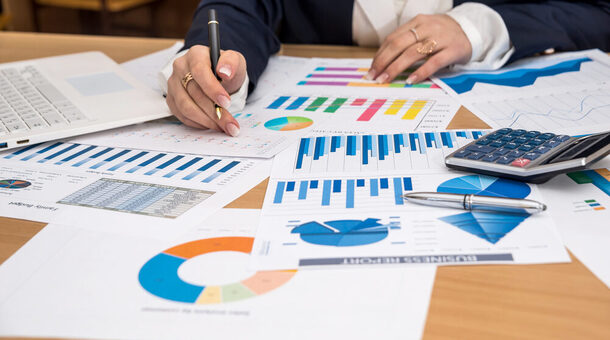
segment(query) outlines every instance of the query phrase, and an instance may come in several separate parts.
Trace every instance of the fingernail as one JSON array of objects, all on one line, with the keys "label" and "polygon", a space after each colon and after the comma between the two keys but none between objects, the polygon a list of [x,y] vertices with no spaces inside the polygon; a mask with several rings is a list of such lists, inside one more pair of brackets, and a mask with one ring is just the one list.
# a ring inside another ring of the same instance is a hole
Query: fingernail
[{"label": "fingernail", "polygon": [[371,69],[367,72],[367,73],[365,77],[365,79],[369,80],[373,80],[375,78],[376,72],[375,70]]},{"label": "fingernail", "polygon": [[418,77],[417,75],[413,74],[412,74],[407,78],[406,82],[408,85],[412,85],[417,81]]},{"label": "fingernail", "polygon": [[384,83],[389,77],[390,76],[386,73],[381,74],[377,79],[376,79],[378,83]]},{"label": "fingernail", "polygon": [[229,135],[233,136],[231,137],[236,137],[239,135],[240,131],[240,129],[233,123],[227,123],[225,127],[225,128]]},{"label": "fingernail", "polygon": [[217,103],[223,108],[228,110],[228,109],[231,104],[231,99],[225,96],[221,95],[217,97]]},{"label": "fingernail", "polygon": [[231,77],[232,73],[232,71],[230,67],[226,66],[222,66],[218,71],[220,73],[224,75],[228,78]]}]

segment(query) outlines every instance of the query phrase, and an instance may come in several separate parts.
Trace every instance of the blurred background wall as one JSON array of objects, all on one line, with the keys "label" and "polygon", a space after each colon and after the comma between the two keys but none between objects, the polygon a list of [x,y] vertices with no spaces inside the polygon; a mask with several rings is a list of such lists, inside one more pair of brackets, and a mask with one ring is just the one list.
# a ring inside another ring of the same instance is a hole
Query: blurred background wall
[{"label": "blurred background wall", "polygon": [[0,29],[18,31],[35,31],[53,33],[91,34],[142,36],[152,36],[174,38],[183,38],[188,30],[193,14],[200,0],[1,0]]}]

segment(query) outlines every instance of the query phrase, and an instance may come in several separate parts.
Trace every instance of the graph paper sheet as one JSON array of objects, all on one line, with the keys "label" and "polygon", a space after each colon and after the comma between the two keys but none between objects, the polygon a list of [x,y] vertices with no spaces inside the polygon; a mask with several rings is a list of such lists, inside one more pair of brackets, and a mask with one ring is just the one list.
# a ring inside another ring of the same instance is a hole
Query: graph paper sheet
[{"label": "graph paper sheet", "polygon": [[122,232],[146,230],[147,235],[154,235],[155,231],[171,230],[173,226],[183,224],[192,219],[200,220],[244,193],[267,177],[270,169],[270,161],[253,159],[217,157],[197,154],[162,152],[150,150],[64,142],[50,142],[29,146],[1,154],[0,179],[0,215],[46,222],[63,222],[72,225],[101,227],[105,230],[116,230]]},{"label": "graph paper sheet", "polygon": [[119,235],[54,224],[46,227],[0,267],[0,336],[10,336],[124,339],[185,339],[199,333],[210,339],[313,339],[323,334],[327,338],[413,340],[421,338],[434,281],[435,268],[431,266],[412,268],[381,268],[366,272],[348,269],[329,271],[278,271],[256,272],[248,269],[248,259],[260,210],[226,209],[172,238],[162,240],[139,236]]},{"label": "graph paper sheet", "polygon": [[599,132],[607,131],[610,126],[610,57],[598,50],[590,50],[581,52],[564,53],[521,60],[497,71],[487,72],[464,72],[442,75],[434,79],[439,85],[494,128],[507,127],[517,129],[548,131],[567,131],[564,129],[589,128]]},{"label": "graph paper sheet", "polygon": [[413,133],[393,135],[340,135],[303,138],[298,146],[292,147],[276,156],[265,198],[261,221],[253,249],[252,268],[260,270],[326,267],[431,263],[438,264],[498,264],[569,262],[569,258],[558,235],[554,222],[547,212],[533,215],[474,212],[423,206],[405,202],[401,195],[413,191],[433,191],[542,200],[537,186],[515,181],[480,175],[467,175],[446,169],[442,162],[443,156],[484,132],[480,131],[440,131],[433,133]]}]

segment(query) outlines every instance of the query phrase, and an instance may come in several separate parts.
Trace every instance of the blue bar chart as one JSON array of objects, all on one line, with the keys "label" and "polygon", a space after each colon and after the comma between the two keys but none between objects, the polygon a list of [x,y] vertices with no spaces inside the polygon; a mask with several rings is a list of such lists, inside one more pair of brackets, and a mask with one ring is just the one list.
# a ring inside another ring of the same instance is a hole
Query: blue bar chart
[{"label": "blue bar chart", "polygon": [[296,209],[345,208],[349,209],[380,206],[403,206],[404,202],[402,196],[405,192],[413,190],[412,177],[386,177],[348,178],[327,179],[278,180],[270,184],[272,208],[292,210]]},{"label": "blue bar chart", "polygon": [[156,177],[160,178],[184,181],[196,181],[201,183],[222,185],[235,172],[241,171],[252,166],[252,161],[209,156],[199,156],[184,154],[175,154],[146,150],[137,150],[71,143],[54,142],[29,146],[14,151],[3,156],[3,159],[19,162],[30,162],[45,164],[51,166],[66,167],[72,170],[94,170],[104,172]]},{"label": "blue bar chart", "polygon": [[410,169],[427,169],[437,166],[444,166],[444,157],[458,148],[485,134],[485,131],[443,131],[441,132],[429,132],[369,135],[344,135],[309,137],[300,140],[294,163],[294,173],[301,173],[339,172],[350,171]]}]

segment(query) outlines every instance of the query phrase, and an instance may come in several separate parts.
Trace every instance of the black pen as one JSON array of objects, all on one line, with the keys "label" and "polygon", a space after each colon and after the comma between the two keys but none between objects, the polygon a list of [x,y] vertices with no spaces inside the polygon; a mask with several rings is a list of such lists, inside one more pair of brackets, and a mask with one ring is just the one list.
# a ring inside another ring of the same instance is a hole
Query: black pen
[{"label": "black pen", "polygon": [[[216,71],[218,60],[220,56],[220,45],[219,28],[219,24],[217,20],[215,8],[208,11],[208,32],[210,57],[211,61],[211,66],[214,74],[219,81],[221,80]],[[218,119],[221,119],[221,107],[217,104],[215,104],[215,108]]]}]

